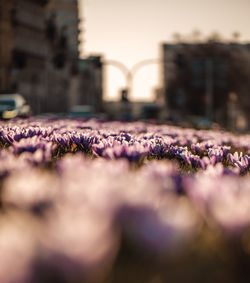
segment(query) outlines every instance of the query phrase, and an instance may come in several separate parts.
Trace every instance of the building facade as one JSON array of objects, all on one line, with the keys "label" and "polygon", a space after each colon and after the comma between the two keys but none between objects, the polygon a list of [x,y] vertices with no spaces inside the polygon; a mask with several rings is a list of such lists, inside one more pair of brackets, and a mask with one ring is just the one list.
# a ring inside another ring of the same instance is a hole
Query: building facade
[{"label": "building facade", "polygon": [[69,51],[69,56],[78,59],[79,55],[79,32],[80,34],[79,26],[79,22],[78,1],[76,0],[50,0],[46,6],[48,20],[53,19],[56,27],[56,32],[67,47]]},{"label": "building facade", "polygon": [[103,65],[101,56],[90,56],[85,59],[79,60],[79,79],[80,77],[78,90],[79,94],[77,104],[84,105],[88,105],[92,106],[95,112],[101,112],[103,109],[102,97],[103,91]]},{"label": "building facade", "polygon": [[250,75],[250,44],[207,42],[196,44],[162,44],[163,76],[163,82],[164,88],[163,95],[165,99],[169,115],[183,117],[193,116],[206,117],[208,120],[216,122],[224,126],[229,126],[230,122],[228,107],[228,102],[230,98],[230,93],[235,93],[238,105],[237,107],[242,114],[243,112],[247,121],[250,109],[250,84],[248,78]]},{"label": "building facade", "polygon": [[12,57],[10,78],[11,82],[9,87],[11,92],[17,92],[21,93],[32,107],[34,113],[38,113],[44,110],[43,106],[47,98],[46,95],[47,87],[46,76],[47,60],[49,52],[49,47],[47,43],[45,32],[45,25],[46,13],[44,8],[48,1],[43,1],[13,0],[12,21],[12,27],[14,36],[12,52]]},{"label": "building facade", "polygon": [[4,91],[5,90],[9,89],[10,82],[9,77],[10,79],[11,63],[12,59],[13,41],[14,37],[12,25],[12,19],[13,3],[12,1],[8,1],[0,0],[0,89]]},{"label": "building facade", "polygon": [[79,27],[78,4],[77,0],[0,0],[0,93],[10,93],[17,92],[24,96],[28,103],[31,107],[34,114],[49,112],[66,112],[73,106],[77,104],[94,104],[97,111],[101,110],[102,90],[102,71],[100,58],[92,58],[85,59],[85,68],[81,69],[82,64],[79,58]]}]

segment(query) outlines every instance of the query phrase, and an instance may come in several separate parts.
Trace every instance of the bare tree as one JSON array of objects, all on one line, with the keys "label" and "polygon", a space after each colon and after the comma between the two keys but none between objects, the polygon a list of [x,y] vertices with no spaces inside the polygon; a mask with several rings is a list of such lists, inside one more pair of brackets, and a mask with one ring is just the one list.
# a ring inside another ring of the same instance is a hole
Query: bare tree
[{"label": "bare tree", "polygon": [[175,43],[180,43],[182,39],[182,35],[179,33],[178,32],[174,32],[172,35],[172,37]]},{"label": "bare tree", "polygon": [[195,42],[196,43],[201,41],[201,38],[202,34],[200,30],[198,29],[194,29],[191,34],[192,43],[193,42]]},{"label": "bare tree", "polygon": [[239,42],[239,40],[241,36],[240,32],[236,31],[235,30],[232,34],[232,38],[234,42]]},{"label": "bare tree", "polygon": [[207,41],[210,42],[219,42],[223,41],[223,38],[221,34],[217,31],[213,31],[207,38]]}]

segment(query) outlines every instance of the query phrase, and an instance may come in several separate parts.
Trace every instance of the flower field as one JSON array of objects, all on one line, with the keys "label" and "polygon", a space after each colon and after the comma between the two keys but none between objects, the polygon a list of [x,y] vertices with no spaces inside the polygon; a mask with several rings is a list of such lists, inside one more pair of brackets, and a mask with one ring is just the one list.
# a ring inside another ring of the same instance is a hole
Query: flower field
[{"label": "flower field", "polygon": [[234,135],[228,132],[188,129],[164,125],[157,125],[138,122],[125,123],[119,122],[103,122],[96,120],[43,119],[31,118],[26,120],[18,119],[0,123],[0,202],[0,283],[27,283],[36,282],[71,283],[90,282],[121,283],[129,282],[144,283],[187,282],[250,282],[250,135]]}]

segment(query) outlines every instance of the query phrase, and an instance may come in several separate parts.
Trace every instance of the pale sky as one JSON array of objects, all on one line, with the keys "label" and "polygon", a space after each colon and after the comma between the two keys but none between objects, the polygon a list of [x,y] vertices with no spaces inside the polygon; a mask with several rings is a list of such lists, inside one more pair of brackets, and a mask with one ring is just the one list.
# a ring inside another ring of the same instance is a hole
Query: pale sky
[{"label": "pale sky", "polygon": [[[79,0],[81,8],[81,17],[84,17],[83,25],[84,31],[82,34],[83,42],[81,46],[82,55],[85,56],[97,54],[102,54],[104,59],[120,61],[130,69],[133,65],[142,60],[146,59],[159,58],[161,55],[160,43],[165,42],[171,42],[173,39],[172,35],[176,32],[186,35],[190,34],[195,29],[199,29],[202,35],[207,36],[215,31],[219,32],[225,39],[229,40],[232,36],[233,32],[238,31],[241,35],[240,40],[244,42],[250,41],[250,0],[133,0]],[[156,64],[154,65],[148,65],[140,69],[134,77],[133,86],[132,100],[149,100],[153,98],[153,88],[160,85],[160,67]],[[110,100],[115,100],[119,99],[118,90],[125,86],[125,79],[121,71],[112,66],[106,67],[106,78],[104,86],[104,98]]]}]

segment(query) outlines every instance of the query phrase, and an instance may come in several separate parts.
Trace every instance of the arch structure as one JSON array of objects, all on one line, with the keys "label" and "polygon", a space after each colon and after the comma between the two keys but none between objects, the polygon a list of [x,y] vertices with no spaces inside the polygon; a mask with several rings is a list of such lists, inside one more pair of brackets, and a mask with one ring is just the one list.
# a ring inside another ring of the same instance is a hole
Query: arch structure
[{"label": "arch structure", "polygon": [[110,59],[103,62],[103,65],[109,65],[113,66],[117,68],[124,74],[126,82],[126,88],[129,96],[131,95],[133,88],[133,80],[136,73],[143,67],[148,65],[157,64],[161,64],[162,62],[162,60],[158,58],[153,58],[155,59],[148,59],[142,60],[133,65],[131,69],[130,69],[120,61]]}]

